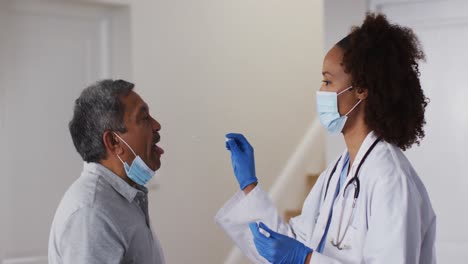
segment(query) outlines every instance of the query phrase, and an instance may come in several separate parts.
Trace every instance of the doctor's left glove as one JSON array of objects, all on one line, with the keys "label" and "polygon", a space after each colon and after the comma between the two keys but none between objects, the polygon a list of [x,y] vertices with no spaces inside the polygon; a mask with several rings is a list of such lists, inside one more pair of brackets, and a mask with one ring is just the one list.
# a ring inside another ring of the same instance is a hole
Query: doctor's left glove
[{"label": "doctor's left glove", "polygon": [[[271,263],[276,264],[304,264],[308,254],[313,251],[300,242],[292,238],[273,231],[260,221],[259,225],[254,222],[249,224],[252,233],[254,238],[254,243],[260,255],[262,256]],[[260,234],[259,227],[270,234],[268,237],[261,233]]]},{"label": "doctor's left glove", "polygon": [[231,153],[231,160],[234,172],[241,189],[242,190],[249,185],[258,181],[255,172],[254,149],[243,135],[234,133],[230,133],[226,135],[226,147]]}]

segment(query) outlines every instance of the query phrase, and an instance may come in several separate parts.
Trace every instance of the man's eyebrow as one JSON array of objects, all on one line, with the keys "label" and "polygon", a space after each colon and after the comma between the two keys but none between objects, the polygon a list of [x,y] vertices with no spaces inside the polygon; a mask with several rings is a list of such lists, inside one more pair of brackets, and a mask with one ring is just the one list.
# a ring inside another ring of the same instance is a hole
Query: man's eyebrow
[{"label": "man's eyebrow", "polygon": [[141,116],[140,115],[145,113],[149,113],[149,109],[147,105],[142,105],[138,110],[136,114],[137,116]]},{"label": "man's eyebrow", "polygon": [[326,71],[322,72],[322,75],[328,75],[332,76],[334,75],[329,72],[329,71]]}]

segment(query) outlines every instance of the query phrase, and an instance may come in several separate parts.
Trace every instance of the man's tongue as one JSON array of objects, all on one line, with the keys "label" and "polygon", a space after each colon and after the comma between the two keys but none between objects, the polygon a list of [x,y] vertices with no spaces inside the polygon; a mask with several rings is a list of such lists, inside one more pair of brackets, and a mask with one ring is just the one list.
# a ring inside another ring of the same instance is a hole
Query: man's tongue
[{"label": "man's tongue", "polygon": [[158,146],[157,145],[153,145],[153,149],[160,155],[164,154],[164,150]]}]

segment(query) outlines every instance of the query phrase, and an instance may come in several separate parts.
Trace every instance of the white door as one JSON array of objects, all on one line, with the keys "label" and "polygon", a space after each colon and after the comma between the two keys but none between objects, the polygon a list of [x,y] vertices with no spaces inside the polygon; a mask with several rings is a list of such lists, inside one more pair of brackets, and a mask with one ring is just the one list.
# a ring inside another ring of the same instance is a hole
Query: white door
[{"label": "white door", "polygon": [[468,1],[400,1],[392,3],[375,3],[374,8],[387,14],[392,21],[411,27],[420,38],[428,60],[420,67],[422,83],[426,96],[430,98],[426,118],[426,136],[420,147],[416,147],[408,151],[407,154],[427,187],[435,210],[438,217],[437,244],[438,263],[467,263],[468,257],[468,199],[467,195],[468,181],[468,156],[465,152],[468,148],[468,10]]},{"label": "white door", "polygon": [[[1,29],[0,64],[0,109],[1,163],[0,177],[2,189],[1,212],[2,227],[0,237],[0,263],[47,263],[46,259],[49,229],[56,207],[66,189],[79,175],[82,165],[81,159],[74,149],[68,130],[68,123],[71,118],[74,101],[85,86],[99,79],[113,76],[121,78],[129,77],[129,50],[124,50],[128,45],[128,32],[121,32],[120,37],[124,36],[118,44],[113,40],[121,29],[128,29],[128,25],[116,28],[112,26],[123,13],[120,7],[80,4],[76,1],[69,1],[65,3],[58,1],[1,1],[0,5]],[[118,23],[128,21],[128,17],[123,17]],[[113,56],[114,51],[120,55]]]}]

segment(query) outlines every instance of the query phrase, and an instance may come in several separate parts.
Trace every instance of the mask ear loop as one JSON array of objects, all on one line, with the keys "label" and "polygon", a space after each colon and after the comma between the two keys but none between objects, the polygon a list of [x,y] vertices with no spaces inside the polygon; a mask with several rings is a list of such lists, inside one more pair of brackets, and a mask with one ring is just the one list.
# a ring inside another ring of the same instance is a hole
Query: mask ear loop
[{"label": "mask ear loop", "polygon": [[351,86],[349,87],[338,93],[337,92],[337,96],[338,96],[347,91],[353,88],[353,86]]},{"label": "mask ear loop", "polygon": [[[352,109],[347,112],[344,116],[348,116],[361,102],[362,100],[360,99],[356,105],[352,107]],[[338,96],[347,91],[353,88],[353,86],[351,86],[347,88],[337,94],[337,96]]]},{"label": "mask ear loop", "polygon": [[347,116],[362,102],[361,98],[356,105],[350,110],[344,115]]},{"label": "mask ear loop", "polygon": [[[117,136],[119,139],[123,141],[126,146],[127,144],[127,146],[135,156],[136,158],[137,156],[136,154],[126,141],[122,139],[119,135],[114,132],[112,133]],[[125,164],[121,158],[120,158],[118,154],[117,156],[122,163]]]}]

